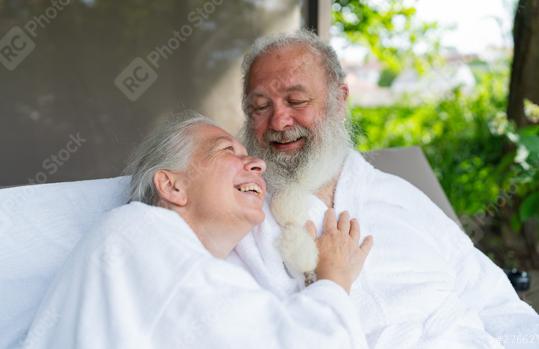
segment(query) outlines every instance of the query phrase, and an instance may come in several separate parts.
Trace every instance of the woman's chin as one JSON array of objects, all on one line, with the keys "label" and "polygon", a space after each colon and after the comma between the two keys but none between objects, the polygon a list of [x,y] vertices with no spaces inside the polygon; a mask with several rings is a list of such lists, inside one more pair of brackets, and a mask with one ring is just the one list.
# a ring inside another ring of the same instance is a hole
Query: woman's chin
[{"label": "woman's chin", "polygon": [[250,212],[246,215],[246,217],[248,221],[251,226],[250,231],[255,226],[260,224],[264,221],[265,217],[265,215],[264,211],[260,208],[261,209],[254,210]]},{"label": "woman's chin", "polygon": [[259,212],[259,214],[256,220],[255,225],[258,225],[262,223],[263,222],[265,218],[265,214],[263,210],[261,209]]}]

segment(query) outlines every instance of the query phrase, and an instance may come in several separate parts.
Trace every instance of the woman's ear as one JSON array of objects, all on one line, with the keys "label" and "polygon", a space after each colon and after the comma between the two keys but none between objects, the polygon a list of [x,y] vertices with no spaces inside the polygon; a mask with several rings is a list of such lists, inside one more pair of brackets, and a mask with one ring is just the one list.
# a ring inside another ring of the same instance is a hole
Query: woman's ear
[{"label": "woman's ear", "polygon": [[173,172],[166,170],[160,170],[155,173],[153,180],[159,199],[170,205],[184,207],[187,203],[187,198],[185,174],[181,172]]}]

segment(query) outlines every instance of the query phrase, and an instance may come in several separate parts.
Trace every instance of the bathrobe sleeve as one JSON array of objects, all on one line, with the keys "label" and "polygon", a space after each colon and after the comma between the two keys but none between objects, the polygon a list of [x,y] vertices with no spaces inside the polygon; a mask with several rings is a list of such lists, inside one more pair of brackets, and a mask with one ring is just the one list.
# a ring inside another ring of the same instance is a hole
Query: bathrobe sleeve
[{"label": "bathrobe sleeve", "polygon": [[485,330],[492,336],[496,338],[507,348],[539,348],[539,315],[526,303],[520,299],[510,283],[505,273],[484,254],[474,246],[469,237],[427,197],[419,190],[404,180],[395,176],[385,175],[387,187],[396,192],[405,200],[397,199],[396,204],[409,211],[409,216],[414,218],[415,222],[436,241],[435,246],[439,249],[439,253],[447,260],[450,268],[455,277],[456,283],[455,287],[459,298],[469,307],[477,311],[483,323]]},{"label": "bathrobe sleeve", "polygon": [[152,338],[153,347],[160,348],[287,348],[367,348],[366,340],[360,330],[359,318],[350,298],[340,286],[328,280],[323,280],[316,282],[305,289],[284,299],[279,299],[271,292],[261,289],[250,275],[229,266],[211,261],[206,261],[196,267],[196,271],[190,273],[190,277],[183,281],[156,325]]}]

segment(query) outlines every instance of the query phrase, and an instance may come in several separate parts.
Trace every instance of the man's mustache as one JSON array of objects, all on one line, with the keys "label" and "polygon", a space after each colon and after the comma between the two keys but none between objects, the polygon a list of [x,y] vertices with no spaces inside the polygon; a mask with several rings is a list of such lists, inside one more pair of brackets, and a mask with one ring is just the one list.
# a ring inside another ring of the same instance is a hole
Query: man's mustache
[{"label": "man's mustache", "polygon": [[301,138],[307,138],[309,139],[313,136],[309,129],[299,125],[295,125],[283,131],[267,130],[264,135],[264,139],[266,143],[274,142],[285,143],[297,140]]}]

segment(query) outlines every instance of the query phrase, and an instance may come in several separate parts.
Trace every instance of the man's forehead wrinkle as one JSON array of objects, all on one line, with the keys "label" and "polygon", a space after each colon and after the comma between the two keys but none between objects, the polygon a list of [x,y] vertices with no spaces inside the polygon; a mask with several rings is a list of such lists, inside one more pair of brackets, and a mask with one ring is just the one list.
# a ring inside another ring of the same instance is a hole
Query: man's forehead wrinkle
[{"label": "man's forehead wrinkle", "polygon": [[288,58],[303,57],[309,57],[313,58],[320,55],[312,47],[307,44],[303,43],[290,43],[290,44],[283,46],[272,48],[264,54],[268,56],[270,55],[274,55],[278,58],[282,59],[286,51],[286,55]]},{"label": "man's forehead wrinkle", "polygon": [[247,98],[251,100],[258,97],[264,98],[268,98],[272,95],[277,96],[294,91],[299,91],[296,85],[303,85],[304,89],[302,92],[308,92],[314,87],[304,84],[305,80],[309,81],[309,77],[313,74],[318,74],[318,70],[322,70],[322,74],[325,76],[322,57],[306,45],[293,44],[283,47],[279,47],[272,49],[256,58],[251,67],[248,80],[247,91]]},{"label": "man's forehead wrinkle", "polygon": [[277,72],[259,81],[259,82],[255,88],[252,92],[252,96],[256,97],[265,95],[262,91],[266,88],[268,88],[270,92],[277,93],[275,92],[298,91],[302,91],[306,90],[305,86],[300,82],[302,81],[301,77],[296,75],[297,68],[291,69],[293,70],[284,68],[281,72]]},{"label": "man's forehead wrinkle", "polygon": [[304,85],[300,84],[296,84],[296,85],[291,86],[286,89],[286,91],[291,92],[297,91],[302,92],[306,92],[306,89]]},{"label": "man's forehead wrinkle", "polygon": [[[304,70],[305,65],[315,60],[315,56],[308,50],[301,50],[301,52],[292,52],[289,54],[279,54],[278,52],[286,49],[290,49],[290,47],[286,47],[284,48],[274,49],[259,57],[255,60],[252,66],[250,75],[251,77],[263,74],[271,75],[284,74],[289,74]],[[266,60],[272,60],[273,64],[269,64]],[[293,67],[290,67],[291,63],[295,63]]]}]

